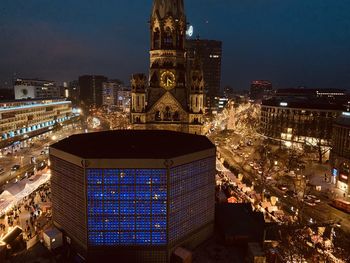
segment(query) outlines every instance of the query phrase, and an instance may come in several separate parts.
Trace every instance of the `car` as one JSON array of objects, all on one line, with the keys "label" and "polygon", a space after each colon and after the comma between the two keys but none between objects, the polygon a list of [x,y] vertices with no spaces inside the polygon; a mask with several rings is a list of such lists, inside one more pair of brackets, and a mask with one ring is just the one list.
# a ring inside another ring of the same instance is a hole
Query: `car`
[{"label": "car", "polygon": [[20,169],[20,165],[16,164],[12,166],[11,171],[16,171]]},{"label": "car", "polygon": [[250,162],[249,165],[249,166],[254,167],[254,162]]},{"label": "car", "polygon": [[304,203],[310,206],[316,206],[316,203],[311,200],[305,199],[303,199]]},{"label": "car", "polygon": [[281,184],[282,185],[278,185],[278,189],[282,191],[288,191],[288,189],[287,185]]},{"label": "car", "polygon": [[306,194],[305,199],[311,201],[315,203],[319,203],[322,201],[315,196],[313,195],[307,195]]}]

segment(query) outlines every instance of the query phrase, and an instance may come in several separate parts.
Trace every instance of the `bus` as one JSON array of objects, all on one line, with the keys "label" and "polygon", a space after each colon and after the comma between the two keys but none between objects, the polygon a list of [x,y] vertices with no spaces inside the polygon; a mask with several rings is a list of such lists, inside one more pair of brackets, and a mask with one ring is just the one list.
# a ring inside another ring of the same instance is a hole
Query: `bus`
[{"label": "bus", "polygon": [[345,212],[350,213],[350,202],[340,199],[333,199],[331,205],[334,207]]}]

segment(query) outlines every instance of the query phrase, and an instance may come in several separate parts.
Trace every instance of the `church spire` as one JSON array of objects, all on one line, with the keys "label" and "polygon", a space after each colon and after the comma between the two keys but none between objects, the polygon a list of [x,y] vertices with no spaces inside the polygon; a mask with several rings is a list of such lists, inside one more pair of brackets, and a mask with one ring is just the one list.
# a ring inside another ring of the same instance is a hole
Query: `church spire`
[{"label": "church spire", "polygon": [[158,19],[162,19],[169,15],[176,19],[176,18],[179,19],[185,17],[184,5],[184,1],[182,0],[154,0],[153,6],[152,15],[153,18],[157,17]]}]

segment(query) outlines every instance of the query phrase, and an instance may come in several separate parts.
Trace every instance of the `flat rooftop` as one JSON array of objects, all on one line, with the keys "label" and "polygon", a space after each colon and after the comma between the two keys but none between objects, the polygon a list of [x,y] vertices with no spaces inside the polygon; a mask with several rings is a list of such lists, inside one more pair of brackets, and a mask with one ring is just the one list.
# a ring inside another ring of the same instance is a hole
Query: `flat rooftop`
[{"label": "flat rooftop", "polygon": [[172,158],[200,151],[211,149],[215,149],[215,147],[208,138],[204,136],[170,131],[150,130],[119,130],[115,131],[109,131],[83,134],[73,135],[52,145],[50,147],[59,150],[87,159],[165,159]]}]

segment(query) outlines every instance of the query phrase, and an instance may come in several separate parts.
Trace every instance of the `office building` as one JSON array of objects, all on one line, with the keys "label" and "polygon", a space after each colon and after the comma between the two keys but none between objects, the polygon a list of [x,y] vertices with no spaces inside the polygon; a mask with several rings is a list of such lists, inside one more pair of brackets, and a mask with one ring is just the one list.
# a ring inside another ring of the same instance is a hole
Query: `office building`
[{"label": "office building", "polygon": [[272,97],[274,95],[274,91],[271,82],[266,80],[256,80],[251,83],[250,92],[250,99],[253,100],[265,100]]},{"label": "office building", "polygon": [[130,88],[124,87],[120,81],[109,81],[103,83],[103,105],[107,106],[111,109],[115,109],[119,111],[127,112],[131,112],[130,111],[131,91]]},{"label": "office building", "polygon": [[320,98],[337,99],[337,100],[345,98],[349,98],[345,90],[341,89],[310,89],[302,87],[298,87],[300,88],[279,89],[276,90],[275,96],[279,97],[282,96],[304,97],[313,98]]},{"label": "office building", "polygon": [[0,103],[0,135],[1,133],[0,143],[1,147],[5,147],[11,143],[35,136],[50,130],[55,124],[62,123],[72,118],[72,106],[70,101],[66,101],[62,99],[58,99],[56,100],[33,100],[5,102]]},{"label": "office building", "polygon": [[331,103],[330,101],[321,99],[315,99],[311,100],[306,97],[276,97],[262,102],[261,108],[260,129],[260,133],[269,138],[286,145],[290,146],[294,143],[302,145],[330,147],[331,143],[333,122],[338,118],[345,109],[346,111],[346,106],[339,103]]},{"label": "office building", "polygon": [[61,98],[60,89],[54,81],[41,80],[35,79],[16,79],[14,83],[14,88],[15,100],[38,99],[56,99]]},{"label": "office building", "polygon": [[118,92],[121,87],[121,83],[112,81],[107,81],[102,84],[102,95],[103,105],[108,106],[114,106],[117,104],[118,96]]},{"label": "office building", "polygon": [[341,116],[336,120],[333,126],[333,146],[331,152],[331,157],[330,159],[332,167],[332,178],[331,182],[336,183],[338,188],[342,190],[346,198],[350,194],[349,190],[350,184],[350,112],[343,112]]},{"label": "office building", "polygon": [[82,106],[87,109],[91,106],[102,106],[103,102],[102,90],[103,88],[103,83],[107,81],[107,78],[103,76],[95,75],[85,75],[79,77],[79,85],[80,101]]},{"label": "office building", "polygon": [[69,100],[71,100],[74,105],[79,105],[80,95],[79,81],[77,80],[72,80],[74,81],[70,81],[68,85],[68,96]]},{"label": "office building", "polygon": [[222,95],[221,88],[221,72],[222,50],[222,42],[216,40],[188,39],[186,41],[187,59],[189,64],[191,65],[194,59],[196,54],[200,57],[202,65],[205,86],[206,106],[209,109],[215,106],[215,97],[219,97]]},{"label": "office building", "polygon": [[183,0],[169,1],[164,1],[154,0],[150,23],[151,41],[149,78],[142,74],[134,74],[131,81],[132,91],[131,114],[131,122],[134,129],[153,129],[178,131],[196,134],[201,134],[204,122],[203,115],[205,110],[204,91],[204,83],[202,67],[199,56],[194,59],[191,68],[188,68],[186,57],[185,41],[186,29],[187,26]]},{"label": "office building", "polygon": [[89,261],[96,259],[116,258],[121,262],[170,262],[171,255],[177,247],[184,246],[190,249],[207,239],[213,232],[215,197],[215,146],[204,136],[169,131],[141,130],[120,130],[94,133],[74,135],[51,146],[50,155],[52,176],[51,181],[54,224],[62,231],[80,255]]},{"label": "office building", "polygon": [[117,95],[117,103],[116,105],[118,110],[125,112],[130,112],[131,98],[131,91],[129,87],[120,87],[122,88],[118,90]]}]

